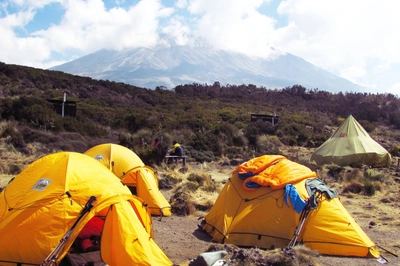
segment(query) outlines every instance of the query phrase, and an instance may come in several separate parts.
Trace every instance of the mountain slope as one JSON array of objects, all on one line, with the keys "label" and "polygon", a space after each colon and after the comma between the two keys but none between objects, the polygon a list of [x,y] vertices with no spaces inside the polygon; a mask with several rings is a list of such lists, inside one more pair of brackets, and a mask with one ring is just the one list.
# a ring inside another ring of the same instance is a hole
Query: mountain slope
[{"label": "mountain slope", "polygon": [[347,91],[361,91],[362,87],[319,68],[298,57],[288,54],[281,55],[273,60],[258,58],[252,58],[245,55],[218,50],[203,44],[193,46],[170,46],[160,45],[154,48],[143,48],[128,49],[121,51],[101,50],[67,63],[52,68],[52,70],[58,70],[76,75],[87,76],[97,79],[105,79],[153,89],[158,86],[164,86],[168,88],[172,88],[178,85],[195,83],[204,84],[212,84],[217,81],[223,84],[239,85],[244,84],[252,84],[268,88],[282,88],[298,84],[310,89],[316,88],[332,92]]}]

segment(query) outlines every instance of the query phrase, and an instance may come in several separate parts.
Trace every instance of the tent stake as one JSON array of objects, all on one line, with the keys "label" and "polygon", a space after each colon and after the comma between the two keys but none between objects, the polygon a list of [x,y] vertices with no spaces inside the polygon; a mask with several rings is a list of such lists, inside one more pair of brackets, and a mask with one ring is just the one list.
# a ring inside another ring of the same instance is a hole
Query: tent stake
[{"label": "tent stake", "polygon": [[376,246],[382,249],[392,255],[396,257],[397,257],[399,256],[395,254],[382,247],[378,245]]}]

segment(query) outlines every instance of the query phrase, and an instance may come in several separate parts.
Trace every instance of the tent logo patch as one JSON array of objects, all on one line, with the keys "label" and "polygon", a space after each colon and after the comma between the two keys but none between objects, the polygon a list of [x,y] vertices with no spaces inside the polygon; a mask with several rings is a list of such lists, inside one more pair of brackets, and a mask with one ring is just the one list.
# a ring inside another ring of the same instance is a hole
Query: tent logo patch
[{"label": "tent logo patch", "polygon": [[93,158],[99,161],[103,159],[104,157],[104,155],[100,154],[98,154]]},{"label": "tent logo patch", "polygon": [[43,191],[48,187],[51,182],[51,180],[43,178],[40,178],[34,185],[31,189],[32,190]]}]

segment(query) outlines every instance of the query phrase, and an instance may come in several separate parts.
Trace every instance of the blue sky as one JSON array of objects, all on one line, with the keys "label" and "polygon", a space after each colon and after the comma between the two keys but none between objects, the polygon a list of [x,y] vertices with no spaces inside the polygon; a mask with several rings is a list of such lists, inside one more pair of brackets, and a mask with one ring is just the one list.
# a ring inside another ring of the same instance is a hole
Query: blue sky
[{"label": "blue sky", "polygon": [[400,1],[395,0],[208,0],[48,0],[0,0],[0,61],[10,64],[25,65],[44,69],[70,61],[103,48],[118,50],[143,46],[150,47],[166,40],[172,40],[179,44],[186,44],[201,38],[217,48],[271,59],[281,53],[290,53],[300,57],[317,66],[360,85],[367,87],[365,92],[400,94],[400,21],[398,17],[400,10]]}]

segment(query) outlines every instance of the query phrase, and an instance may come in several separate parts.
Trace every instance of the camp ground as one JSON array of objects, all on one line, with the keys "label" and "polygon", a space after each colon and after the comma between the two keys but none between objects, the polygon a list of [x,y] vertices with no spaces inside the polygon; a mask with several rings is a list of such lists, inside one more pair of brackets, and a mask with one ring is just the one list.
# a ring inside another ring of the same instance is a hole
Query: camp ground
[{"label": "camp ground", "polygon": [[144,164],[143,162],[134,152],[127,148],[117,144],[108,143],[95,146],[86,151],[84,154],[94,158],[103,164],[122,181],[125,185],[129,187],[134,194],[141,198],[147,203],[152,215],[169,216],[171,215],[171,206],[160,191],[159,188],[158,177],[152,168]]},{"label": "camp ground", "polygon": [[316,173],[312,171],[307,167],[289,160],[285,156],[275,155],[264,155],[250,160],[240,165],[235,169],[223,188],[210,211],[204,217],[200,225],[202,229],[210,235],[215,242],[231,244],[243,247],[256,247],[268,249],[292,247],[300,243],[322,254],[340,256],[369,257],[382,259],[375,245],[342,205],[337,192],[329,187],[316,177]]},{"label": "camp ground", "polygon": [[94,217],[102,219],[104,224],[99,246],[102,261],[110,265],[172,265],[172,263],[154,241],[151,215],[143,200],[131,194],[129,189],[105,166],[87,155],[71,152],[60,152],[41,157],[26,168],[10,182],[0,194],[0,265],[56,265],[75,254],[74,242],[85,226]]},{"label": "camp ground", "polygon": [[362,127],[352,115],[349,115],[342,123],[332,136],[319,147],[312,155],[310,160],[315,162],[319,165],[334,163],[340,166],[347,166],[356,163],[360,163],[371,166],[390,167],[392,159],[390,153],[386,150],[378,143],[370,137],[366,130]]}]

